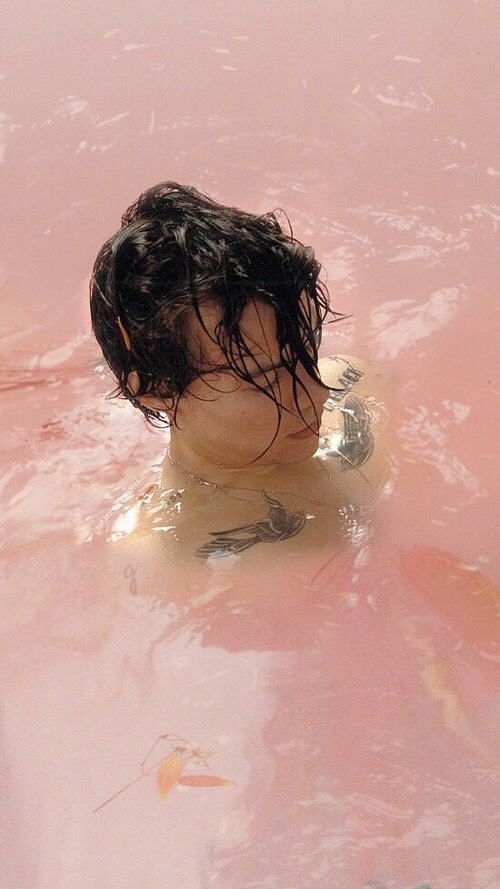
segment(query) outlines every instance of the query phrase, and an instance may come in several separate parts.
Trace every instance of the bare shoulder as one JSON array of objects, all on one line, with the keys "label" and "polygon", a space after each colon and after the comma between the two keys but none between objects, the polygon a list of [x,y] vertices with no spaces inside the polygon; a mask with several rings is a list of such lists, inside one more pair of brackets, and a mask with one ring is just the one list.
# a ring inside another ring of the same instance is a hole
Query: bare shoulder
[{"label": "bare shoulder", "polygon": [[331,390],[325,404],[320,434],[325,453],[340,474],[346,494],[354,500],[362,499],[369,489],[378,490],[385,480],[387,475],[391,436],[391,395],[393,383],[392,374],[383,363],[347,354],[341,354],[320,359],[319,367],[322,380]]},{"label": "bare shoulder", "polygon": [[318,364],[323,382],[327,385],[340,390],[343,388],[346,392],[355,385],[357,391],[365,390],[371,386],[382,388],[386,386],[390,389],[393,381],[392,372],[384,362],[374,361],[367,358],[345,354],[337,354],[319,359]]},{"label": "bare shoulder", "polygon": [[318,364],[322,381],[330,388],[330,395],[324,409],[334,409],[336,405],[340,403],[344,404],[349,398],[351,402],[363,403],[365,409],[370,411],[374,420],[383,425],[388,419],[388,413],[394,390],[394,379],[392,369],[383,362],[376,361],[347,354],[340,354],[320,359]]}]

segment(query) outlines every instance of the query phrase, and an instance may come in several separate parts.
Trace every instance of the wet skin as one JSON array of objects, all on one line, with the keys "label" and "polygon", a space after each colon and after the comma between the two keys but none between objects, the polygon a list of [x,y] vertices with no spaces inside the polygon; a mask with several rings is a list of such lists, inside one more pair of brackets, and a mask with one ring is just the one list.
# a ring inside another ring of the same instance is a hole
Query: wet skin
[{"label": "wet skin", "polygon": [[322,380],[330,389],[323,411],[319,433],[302,439],[294,439],[292,447],[304,453],[304,461],[279,472],[251,490],[237,487],[218,490],[196,482],[165,460],[160,483],[141,502],[141,517],[133,536],[139,535],[144,545],[166,552],[180,565],[190,560],[206,563],[206,559],[221,559],[243,553],[246,562],[253,553],[258,560],[286,553],[288,540],[293,549],[308,549],[328,540],[344,541],[364,513],[368,514],[387,473],[385,433],[387,411],[385,402],[390,390],[388,378],[382,369],[372,362],[344,355],[320,359],[319,366]]}]

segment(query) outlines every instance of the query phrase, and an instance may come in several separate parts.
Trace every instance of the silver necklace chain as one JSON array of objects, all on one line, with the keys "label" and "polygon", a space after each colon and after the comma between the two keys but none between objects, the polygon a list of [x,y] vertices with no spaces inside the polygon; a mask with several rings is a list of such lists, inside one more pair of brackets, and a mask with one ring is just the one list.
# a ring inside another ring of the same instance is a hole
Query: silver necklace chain
[{"label": "silver necklace chain", "polygon": [[[201,483],[212,487],[233,490],[237,490],[258,491],[258,489],[239,486],[230,486],[219,483],[210,482],[186,470],[176,461],[171,457],[169,449],[167,447],[166,455],[171,464],[175,465],[185,474]],[[279,490],[263,488],[271,493],[287,494],[288,496],[297,497],[325,505],[330,505],[321,500],[303,495]],[[336,482],[329,474],[323,466],[320,459],[316,457],[322,469],[330,480],[341,494],[345,496]],[[248,502],[247,498],[241,498],[236,495],[228,495]]]}]

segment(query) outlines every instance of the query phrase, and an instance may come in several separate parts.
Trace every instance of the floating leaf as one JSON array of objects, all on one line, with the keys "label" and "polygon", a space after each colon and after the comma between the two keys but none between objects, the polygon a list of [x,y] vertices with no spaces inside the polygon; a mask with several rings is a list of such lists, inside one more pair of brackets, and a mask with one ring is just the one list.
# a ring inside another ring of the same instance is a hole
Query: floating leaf
[{"label": "floating leaf", "polygon": [[185,775],[179,778],[177,783],[189,786],[208,786],[235,785],[238,783],[232,780],[211,775],[204,775],[188,774],[190,775]]},{"label": "floating leaf", "polygon": [[177,783],[183,767],[183,762],[179,754],[175,752],[162,761],[158,770],[156,778],[156,784],[158,792],[160,798],[163,798],[171,789]]}]

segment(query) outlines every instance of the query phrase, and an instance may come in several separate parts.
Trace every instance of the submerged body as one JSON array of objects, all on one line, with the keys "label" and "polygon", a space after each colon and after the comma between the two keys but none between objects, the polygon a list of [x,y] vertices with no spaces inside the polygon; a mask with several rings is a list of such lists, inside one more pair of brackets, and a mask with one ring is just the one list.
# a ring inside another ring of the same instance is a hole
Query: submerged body
[{"label": "submerged body", "polygon": [[391,388],[390,379],[384,369],[369,361],[346,355],[336,355],[318,361],[322,382],[330,388],[325,402],[319,432],[288,436],[287,447],[296,450],[295,463],[273,467],[257,483],[255,476],[239,477],[235,486],[212,487],[189,475],[165,456],[158,481],[147,486],[138,496],[140,506],[136,528],[120,544],[151,553],[158,552],[179,566],[237,555],[258,565],[293,552],[309,551],[328,545],[360,544],[366,538],[374,505],[379,500],[391,470],[389,442],[388,404]]}]

